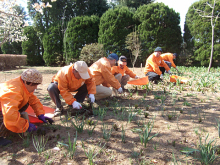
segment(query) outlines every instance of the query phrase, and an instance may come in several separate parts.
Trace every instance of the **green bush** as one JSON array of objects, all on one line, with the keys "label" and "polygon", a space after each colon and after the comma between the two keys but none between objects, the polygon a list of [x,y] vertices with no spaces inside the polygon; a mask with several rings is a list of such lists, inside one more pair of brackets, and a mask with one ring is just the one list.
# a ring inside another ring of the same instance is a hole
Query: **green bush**
[{"label": "green bush", "polygon": [[79,58],[81,61],[85,61],[87,64],[89,66],[102,57],[104,57],[104,55],[105,53],[103,44],[93,43],[85,46],[84,46],[82,50]]}]

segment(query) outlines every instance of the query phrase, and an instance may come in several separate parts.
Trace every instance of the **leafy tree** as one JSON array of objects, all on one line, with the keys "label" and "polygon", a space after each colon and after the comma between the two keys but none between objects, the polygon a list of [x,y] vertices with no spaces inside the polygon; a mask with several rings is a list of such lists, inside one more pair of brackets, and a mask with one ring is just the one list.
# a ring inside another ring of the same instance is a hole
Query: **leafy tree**
[{"label": "leafy tree", "polygon": [[22,50],[21,43],[23,42],[5,42],[1,47],[1,49],[4,55],[5,54],[22,54]]},{"label": "leafy tree", "polygon": [[138,57],[139,55],[140,57],[141,51],[141,43],[139,38],[139,34],[136,30],[136,29],[135,27],[135,31],[127,35],[126,40],[126,42],[125,40],[127,46],[126,48],[130,50],[131,50],[132,54],[135,57],[131,58],[131,59],[133,67],[134,67],[135,64]]},{"label": "leafy tree", "polygon": [[[196,9],[207,12],[208,13],[212,13],[212,8],[205,4],[206,2],[211,3],[213,2],[210,0],[202,0],[194,3],[190,6],[186,15],[186,19],[185,21],[188,27],[189,31],[185,31],[188,33],[184,33],[184,36],[187,35],[192,37],[188,37],[188,40],[193,42],[194,43],[194,47],[193,47],[195,59],[196,60],[203,66],[208,66],[208,65],[210,61],[210,56],[212,41],[212,27],[209,18],[201,17],[197,11],[194,9]],[[214,35],[214,44],[213,61],[213,65],[218,65],[218,61],[220,60],[219,51],[220,53],[220,45],[218,37],[220,35],[220,31],[218,30],[220,27],[220,23],[216,22],[215,26]],[[215,9],[213,15],[218,15],[220,8],[220,3],[219,0],[216,4]],[[189,43],[188,41],[187,44]]]},{"label": "leafy tree", "polygon": [[114,0],[115,3],[123,6],[131,7],[136,9],[140,6],[145,4],[146,5],[151,3],[155,1],[156,0]]},{"label": "leafy tree", "polygon": [[43,39],[43,43],[44,51],[43,58],[46,64],[46,65],[50,66],[51,65],[57,64],[57,61],[55,60],[58,60],[62,62],[63,50],[63,37],[61,31],[61,26],[59,25],[55,26],[52,26],[44,36]]},{"label": "leafy tree", "polygon": [[135,25],[135,21],[133,19],[133,13],[129,11],[128,7],[118,7],[114,9],[110,9],[103,14],[100,20],[100,24],[99,29],[100,27],[99,33],[99,37],[98,42],[104,45],[105,50],[115,52],[120,51],[121,54],[126,55],[127,51],[125,49],[126,45],[125,44],[125,39],[128,34],[131,33]]},{"label": "leafy tree", "polygon": [[93,43],[89,44],[88,44],[84,46],[79,57],[79,58],[81,61],[85,61],[87,64],[89,66],[102,57],[106,56],[105,55],[105,53],[104,49],[103,44]]},{"label": "leafy tree", "polygon": [[43,57],[41,53],[42,46],[40,41],[38,37],[36,32],[32,26],[31,26],[24,28],[24,33],[28,38],[28,40],[22,42],[22,54],[27,55],[27,64],[30,65],[42,65],[44,64]]},{"label": "leafy tree", "polygon": [[65,40],[64,44],[66,48],[67,61],[74,61],[78,60],[81,51],[84,45],[94,43],[98,41],[99,22],[100,20],[98,16],[93,15],[91,16],[78,16],[69,21],[67,29],[65,35]]},{"label": "leafy tree", "polygon": [[171,9],[163,3],[151,3],[153,4],[144,5],[139,7],[136,12],[134,18],[139,20],[141,23],[138,27],[138,29],[140,33],[140,38],[142,43],[143,53],[143,54],[148,55],[153,52],[154,49],[159,46],[162,47],[164,52],[173,52],[180,53],[182,40],[180,25],[180,18],[179,13],[176,13],[171,7]]},{"label": "leafy tree", "polygon": [[100,18],[104,12],[105,13],[106,9],[107,11],[109,7],[106,0],[76,0],[75,6],[76,10],[76,16],[88,15],[89,16],[94,15],[98,15]]}]

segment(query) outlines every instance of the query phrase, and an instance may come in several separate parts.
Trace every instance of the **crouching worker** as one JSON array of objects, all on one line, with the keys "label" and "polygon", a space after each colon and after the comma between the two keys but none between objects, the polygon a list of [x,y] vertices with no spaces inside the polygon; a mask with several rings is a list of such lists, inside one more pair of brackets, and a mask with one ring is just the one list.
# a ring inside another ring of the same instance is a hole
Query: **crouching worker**
[{"label": "crouching worker", "polygon": [[[95,82],[91,75],[87,65],[84,61],[78,61],[73,64],[68,66],[63,67],[57,74],[53,77],[52,82],[48,87],[48,89],[47,89],[52,100],[55,104],[56,105],[55,116],[59,115],[62,113],[63,109],[59,95],[60,94],[68,105],[72,105],[73,109],[81,109],[82,107],[83,106],[79,103],[84,101],[86,96],[89,94],[89,98],[93,104],[95,100],[94,94],[96,93],[96,89]],[[75,96],[72,95],[71,92],[77,92]]]},{"label": "crouching worker", "polygon": [[[120,82],[122,88],[124,91],[124,87],[127,83],[129,81],[130,77],[133,78],[138,79],[139,77],[130,70],[127,66],[127,58],[125,56],[121,56],[119,57],[118,66],[113,66],[111,69],[112,74],[114,75],[116,79]],[[114,88],[113,90],[116,95],[117,95],[117,92]]]},{"label": "crouching worker", "polygon": [[109,88],[111,87],[115,88],[119,93],[123,93],[123,88],[122,90],[121,85],[119,82],[114,76],[111,71],[111,67],[115,65],[118,60],[118,58],[117,54],[113,53],[106,58],[105,56],[97,61],[90,66],[91,73],[93,76],[95,80],[96,88],[96,95],[95,95],[97,100],[102,99],[108,97],[112,95],[112,90]]},{"label": "crouching worker", "polygon": [[158,47],[154,50],[154,53],[152,54],[147,58],[145,67],[144,72],[145,75],[148,76],[149,81],[153,81],[156,84],[161,80],[163,79],[163,75],[165,71],[165,70],[170,74],[172,74],[169,67],[168,66],[162,59],[160,55],[161,55],[162,51],[162,48]]},{"label": "crouching worker", "polygon": [[176,53],[163,53],[165,54],[161,54],[161,56],[164,61],[168,66],[170,69],[171,67],[171,66],[176,69],[178,73],[179,73],[179,72],[173,60],[176,59],[177,55]]},{"label": "crouching worker", "polygon": [[43,109],[43,105],[41,104],[39,99],[33,94],[38,85],[42,83],[42,76],[40,72],[34,69],[26,70],[18,77],[1,84],[0,93],[0,145],[4,146],[12,142],[4,138],[12,132],[17,133],[23,133],[27,131],[29,132],[36,131],[37,127],[33,124],[29,122],[28,114],[25,112],[29,105],[32,107],[36,115],[41,120],[47,124],[47,120],[50,124],[54,123],[52,119],[44,116],[45,113]]}]

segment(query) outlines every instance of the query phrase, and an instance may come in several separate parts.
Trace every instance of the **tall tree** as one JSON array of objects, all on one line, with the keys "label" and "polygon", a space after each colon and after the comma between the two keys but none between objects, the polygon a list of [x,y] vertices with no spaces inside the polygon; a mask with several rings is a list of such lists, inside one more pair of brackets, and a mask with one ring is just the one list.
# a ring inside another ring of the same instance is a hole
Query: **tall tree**
[{"label": "tall tree", "polygon": [[156,0],[113,0],[113,2],[119,5],[130,7],[135,8],[136,9],[142,5],[146,5],[151,3],[155,1]]},{"label": "tall tree", "polygon": [[98,41],[98,37],[99,25],[100,20],[98,16],[93,15],[91,16],[78,16],[71,19],[73,20],[69,21],[67,29],[65,33],[65,40],[64,44],[66,49],[66,57],[65,57],[67,61],[74,61],[78,60],[82,48],[87,44],[95,43]]},{"label": "tall tree", "polygon": [[212,63],[213,56],[214,42],[214,29],[220,13],[218,13],[220,12],[216,13],[218,15],[213,15],[215,14],[215,10],[216,1],[214,0],[213,4],[211,4],[208,2],[206,2],[206,5],[211,8],[211,12],[208,12],[204,10],[205,11],[198,9],[194,8],[201,17],[208,18],[210,19],[212,30],[212,35],[211,44],[212,42],[211,49],[210,61],[209,64],[208,71],[209,73]]},{"label": "tall tree", "polygon": [[180,17],[179,13],[176,13],[171,7],[171,9],[163,3],[151,3],[153,4],[144,5],[139,7],[136,12],[134,18],[139,20],[141,22],[139,26],[138,25],[138,29],[140,33],[140,38],[142,43],[143,53],[145,56],[148,55],[153,52],[154,49],[159,46],[162,47],[164,52],[175,52],[179,53],[181,51],[181,47],[182,39],[180,25]]},{"label": "tall tree", "polygon": [[24,29],[24,33],[28,38],[28,40],[22,42],[22,54],[27,55],[27,64],[30,65],[43,65],[44,63],[43,59],[43,55],[41,53],[42,45],[40,41],[38,35],[37,37],[37,33],[32,26],[29,26]]},{"label": "tall tree", "polygon": [[104,45],[105,50],[115,52],[119,51],[121,54],[125,55],[128,53],[125,49],[126,45],[125,44],[125,39],[128,34],[131,33],[135,25],[135,21],[133,19],[133,13],[129,11],[128,7],[118,7],[114,9],[110,9],[103,14],[100,20],[99,33],[99,37],[98,42]]},{"label": "tall tree", "polygon": [[43,45],[44,49],[43,58],[44,60],[46,65],[48,65],[48,66],[57,64],[57,62],[61,62],[63,61],[62,56],[63,58],[63,35],[61,31],[61,26],[59,25],[55,26],[52,26],[44,36],[43,39]]},{"label": "tall tree", "polygon": [[[194,3],[190,6],[186,15],[186,20],[185,20],[189,30],[188,32],[183,35],[191,35],[191,38],[188,39],[194,42],[194,49],[193,47],[195,59],[203,66],[208,66],[212,61],[214,65],[218,65],[218,61],[220,60],[219,54],[220,50],[220,45],[218,37],[220,35],[220,31],[218,29],[220,28],[220,24],[217,20],[214,31],[213,33],[212,28],[211,21],[210,19],[205,17],[201,17],[199,13],[196,11],[203,11],[206,13],[211,13],[212,19],[213,17],[218,15],[220,8],[220,1],[216,2],[214,10],[206,3],[212,4],[214,2],[211,0],[201,0],[203,1],[196,2]],[[214,48],[213,54],[213,58],[211,62],[210,60],[210,54],[212,47],[212,34],[214,33],[213,38],[213,50]]]}]

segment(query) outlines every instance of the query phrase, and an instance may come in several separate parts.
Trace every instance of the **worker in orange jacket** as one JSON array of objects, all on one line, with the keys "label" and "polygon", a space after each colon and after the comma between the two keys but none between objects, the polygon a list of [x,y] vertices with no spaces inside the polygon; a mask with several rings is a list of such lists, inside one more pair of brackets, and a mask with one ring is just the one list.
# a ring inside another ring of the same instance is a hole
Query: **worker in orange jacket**
[{"label": "worker in orange jacket", "polygon": [[123,91],[123,90],[120,83],[119,82],[114,76],[111,71],[111,67],[115,65],[118,60],[118,58],[117,54],[113,53],[106,58],[105,56],[97,61],[91,65],[89,69],[90,69],[91,73],[93,76],[95,80],[96,88],[96,94],[95,96],[97,100],[108,97],[112,95],[112,90],[109,88],[111,87],[115,88],[120,93],[124,92]]},{"label": "worker in orange jacket", "polygon": [[161,54],[161,56],[164,61],[168,66],[170,69],[171,67],[171,66],[176,69],[178,73],[179,73],[179,72],[173,60],[174,59],[176,59],[177,55],[176,53],[163,53],[165,54]]},{"label": "worker in orange jacket", "polygon": [[[124,91],[124,87],[127,83],[129,81],[130,77],[133,78],[137,79],[140,78],[127,67],[127,58],[124,56],[120,56],[118,62],[118,66],[113,66],[111,69],[112,74],[114,75],[116,79],[120,82],[122,88]],[[113,90],[116,95],[117,95],[117,91],[115,90]]]},{"label": "worker in orange jacket", "polygon": [[32,107],[36,115],[41,120],[46,123],[48,120],[51,125],[53,120],[43,115],[45,114],[43,109],[43,105],[41,104],[39,99],[33,94],[38,85],[42,83],[42,76],[40,72],[34,69],[26,70],[18,77],[1,84],[0,93],[0,145],[6,145],[11,142],[3,137],[11,132],[18,133],[23,133],[27,131],[30,132],[38,130],[35,125],[29,122],[28,114],[25,112],[29,105]]},{"label": "worker in orange jacket", "polygon": [[160,55],[161,55],[162,51],[162,49],[161,47],[157,47],[154,51],[154,53],[152,54],[147,58],[145,67],[144,72],[145,75],[148,76],[149,81],[154,81],[154,83],[157,83],[158,81],[163,79],[163,75],[165,71],[165,70],[170,74],[172,74],[169,67],[168,66],[162,59]]},{"label": "worker in orange jacket", "polygon": [[[72,105],[73,109],[81,109],[82,107],[83,106],[79,103],[84,101],[88,93],[89,97],[92,103],[96,102],[95,101],[95,97],[94,95],[96,92],[96,87],[95,82],[88,68],[87,64],[83,61],[78,61],[73,64],[68,66],[63,67],[57,74],[53,77],[52,82],[48,87],[48,92],[52,100],[55,104],[56,105],[55,116],[59,115],[62,113],[63,109],[59,95],[60,94],[68,105]],[[71,92],[74,92],[77,91],[76,96],[75,94],[74,98]]]}]

